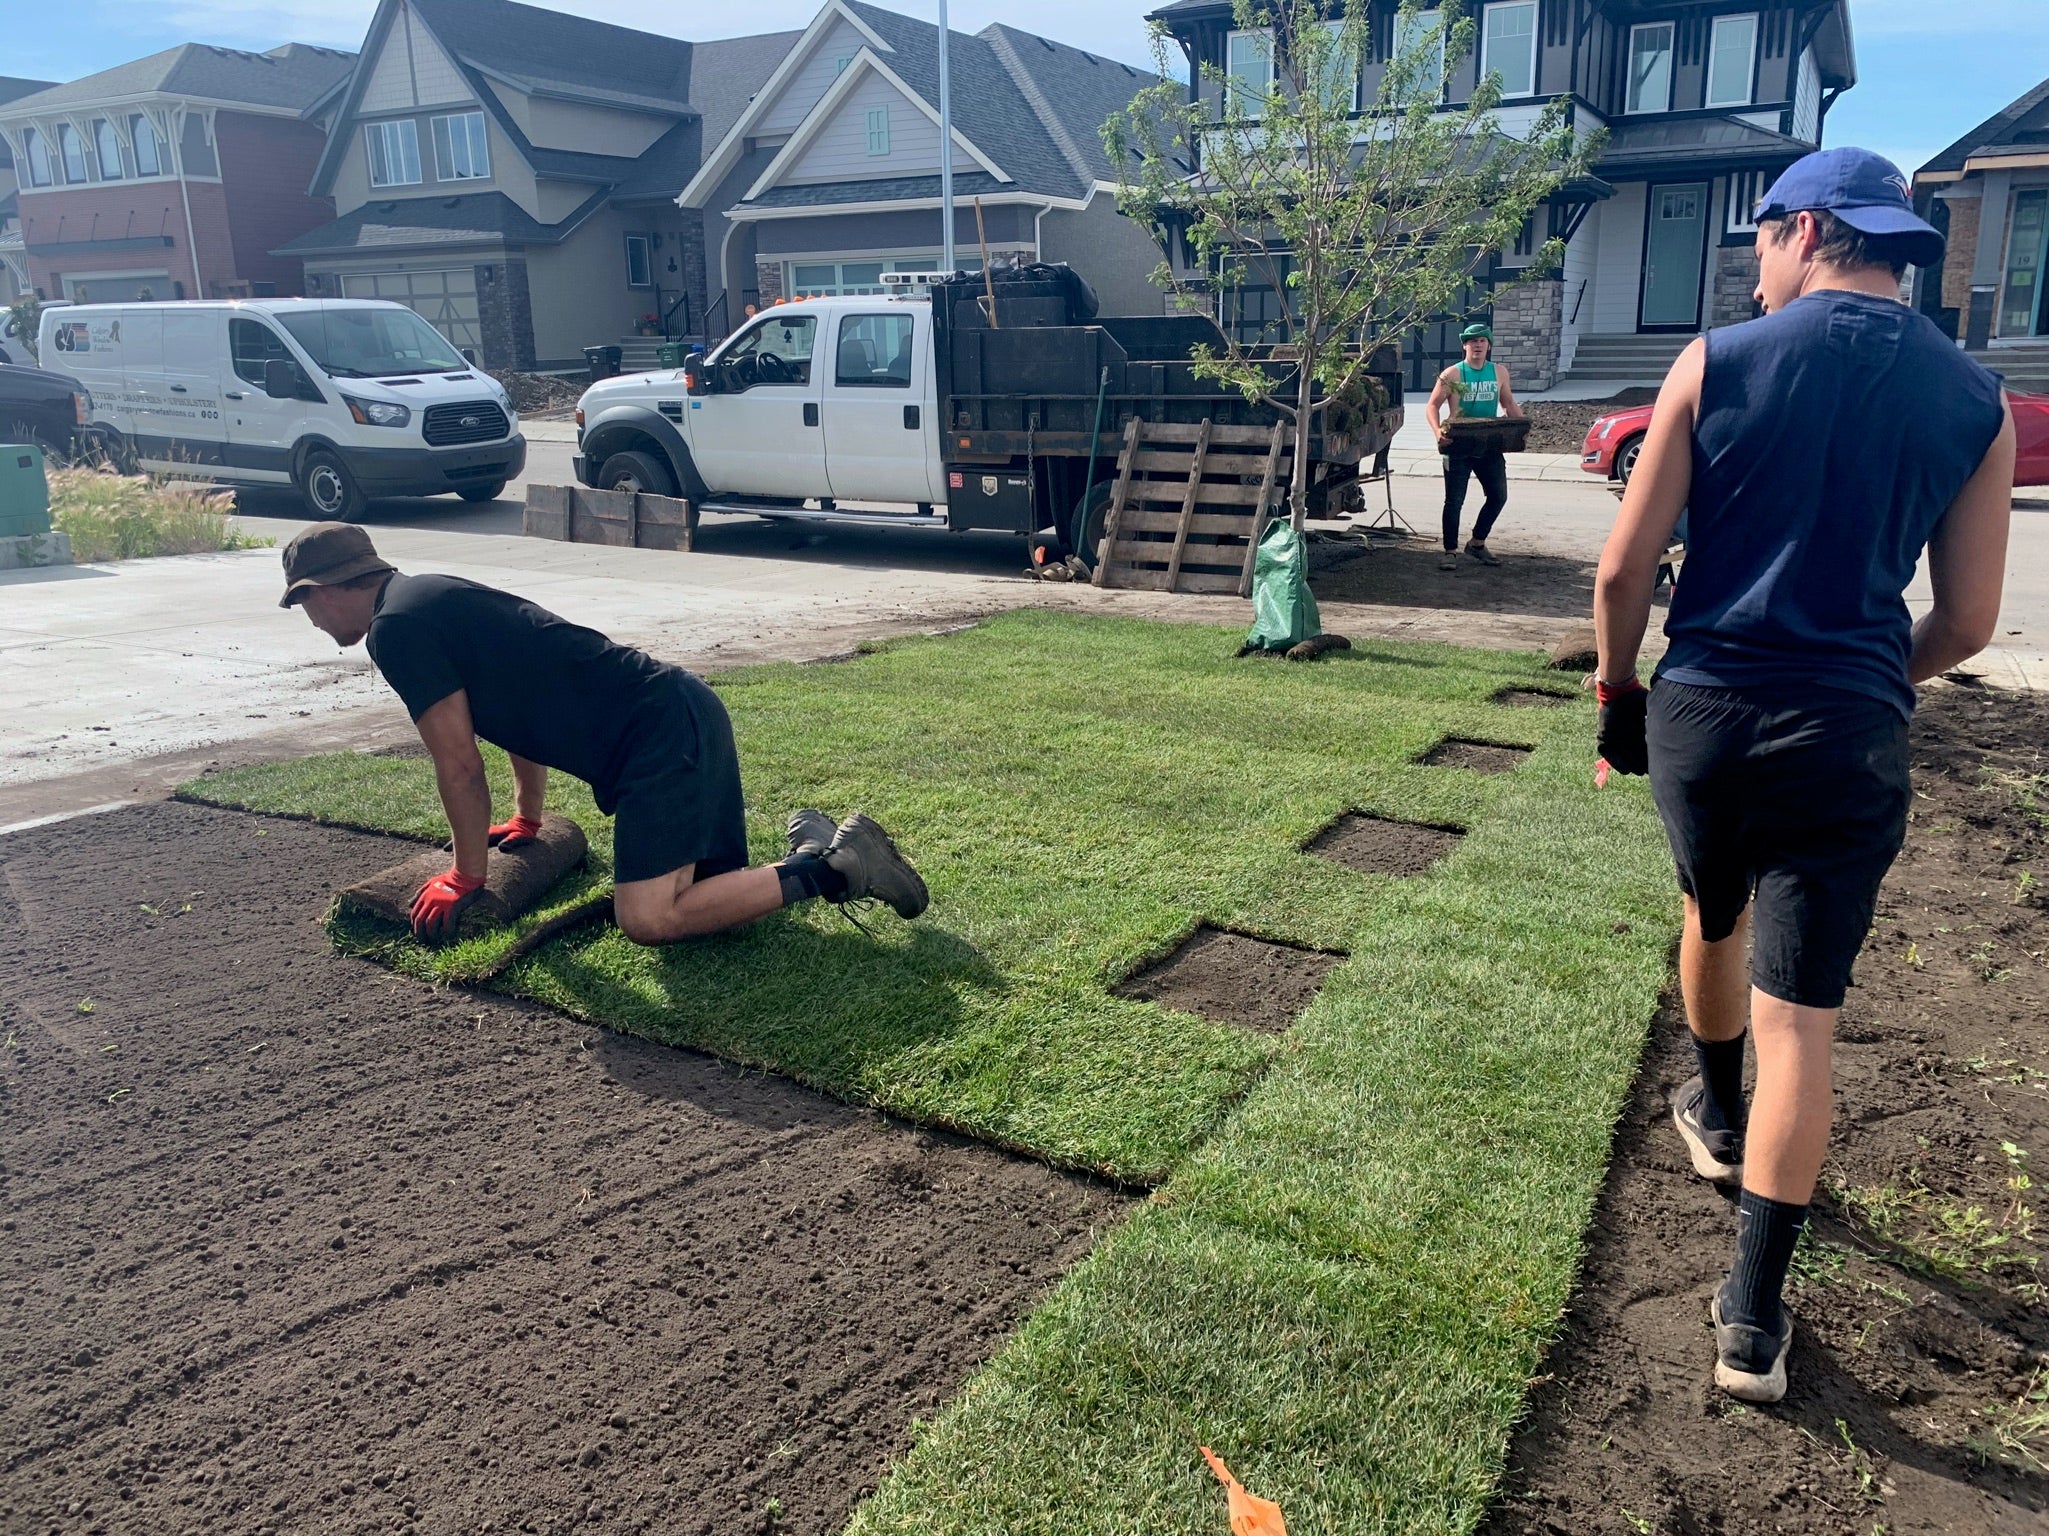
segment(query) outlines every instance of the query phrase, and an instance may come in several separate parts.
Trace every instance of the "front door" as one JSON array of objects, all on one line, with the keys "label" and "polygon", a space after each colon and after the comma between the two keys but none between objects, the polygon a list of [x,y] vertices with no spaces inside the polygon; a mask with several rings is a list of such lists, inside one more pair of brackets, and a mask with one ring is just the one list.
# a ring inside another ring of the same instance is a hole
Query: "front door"
[{"label": "front door", "polygon": [[932,461],[922,406],[927,365],[926,350],[916,346],[916,316],[907,306],[841,315],[834,321],[833,362],[822,404],[825,451],[832,494],[837,500],[916,503],[933,500],[927,467]]},{"label": "front door", "polygon": [[1649,191],[1641,309],[1639,330],[1646,332],[1696,331],[1699,327],[1709,195],[1708,183],[1653,185]]},{"label": "front door", "polygon": [[2003,338],[2014,339],[2049,333],[2049,279],[2049,191],[2035,190],[2020,192],[2014,200],[1998,333]]},{"label": "front door", "polygon": [[814,314],[777,307],[738,334],[709,367],[710,392],[690,398],[690,448],[700,476],[714,493],[804,499],[829,496],[825,454],[819,423],[820,383],[812,362],[819,322]]}]

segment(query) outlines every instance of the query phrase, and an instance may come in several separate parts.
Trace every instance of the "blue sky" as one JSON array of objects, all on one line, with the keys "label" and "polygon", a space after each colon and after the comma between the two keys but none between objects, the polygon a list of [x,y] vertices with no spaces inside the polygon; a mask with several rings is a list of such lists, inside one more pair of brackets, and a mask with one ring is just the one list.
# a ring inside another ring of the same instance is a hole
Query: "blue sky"
[{"label": "blue sky", "polygon": [[[1994,111],[2049,76],[2049,0],[1851,0],[1862,82],[1834,108],[1827,128],[1828,143],[1860,143],[1883,152],[1910,171]],[[360,42],[375,0],[71,0],[63,5],[12,0],[1,72],[52,79],[74,78],[188,40],[259,49],[294,40],[353,47]],[[1103,0],[1038,0],[1023,15],[1016,0],[953,0],[949,16],[954,27],[969,31],[998,19],[1137,64],[1150,62],[1142,3],[1105,4]],[[561,0],[561,8],[653,31],[700,38],[801,26],[816,12],[818,0],[751,0],[745,7],[659,0]],[[906,12],[936,16],[936,0],[883,0]]]}]

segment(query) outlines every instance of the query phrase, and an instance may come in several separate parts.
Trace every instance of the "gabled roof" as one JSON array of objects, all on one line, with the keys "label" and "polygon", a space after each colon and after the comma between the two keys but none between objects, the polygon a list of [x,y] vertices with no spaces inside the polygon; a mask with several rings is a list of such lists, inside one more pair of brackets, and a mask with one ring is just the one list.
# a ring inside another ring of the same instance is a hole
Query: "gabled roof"
[{"label": "gabled roof", "polygon": [[803,34],[800,30],[702,42],[695,44],[690,100],[701,116],[704,146],[718,145]]},{"label": "gabled roof", "polygon": [[527,88],[571,94],[619,94],[680,109],[688,107],[693,45],[686,40],[654,34],[508,0],[409,0],[416,15],[425,20],[435,37],[460,63],[522,81]]},{"label": "gabled roof", "polygon": [[0,105],[20,98],[54,88],[58,82],[29,79],[20,77],[0,76]]},{"label": "gabled roof", "polygon": [[262,54],[201,44],[186,44],[6,102],[4,113],[9,117],[93,106],[99,103],[152,94],[166,94],[266,108],[303,112],[349,74],[357,56],[347,51],[290,42]]},{"label": "gabled roof", "polygon": [[1981,123],[1922,166],[1916,173],[1961,173],[1974,153],[1999,146],[2034,143],[2049,147],[2049,80],[2044,82]]},{"label": "gabled roof", "polygon": [[[1115,177],[1100,143],[1101,123],[1157,78],[1150,73],[998,23],[973,36],[955,32],[948,39],[953,127],[968,152],[993,163],[1016,188],[1064,199],[1086,199],[1096,182]],[[874,64],[935,115],[940,37],[936,25],[857,0],[829,0],[797,45],[798,50],[817,46],[835,17],[847,20],[863,35]],[[683,196],[698,207],[738,161],[751,124],[769,109],[800,57],[796,51],[717,141],[707,131],[705,167]]]},{"label": "gabled roof", "polygon": [[300,235],[272,253],[283,256],[327,256],[374,251],[389,252],[475,246],[479,244],[540,245],[560,243],[604,203],[608,190],[600,189],[563,220],[551,226],[540,223],[502,192],[481,192],[446,198],[415,198],[367,202],[349,214]]},{"label": "gabled roof", "polygon": [[[887,203],[934,203],[941,195],[941,178],[936,174],[883,180],[806,183],[774,187],[740,205],[734,214],[743,218],[752,210],[779,210]],[[953,180],[957,200],[1008,196],[1014,200],[1018,189],[982,171],[956,172]]]}]

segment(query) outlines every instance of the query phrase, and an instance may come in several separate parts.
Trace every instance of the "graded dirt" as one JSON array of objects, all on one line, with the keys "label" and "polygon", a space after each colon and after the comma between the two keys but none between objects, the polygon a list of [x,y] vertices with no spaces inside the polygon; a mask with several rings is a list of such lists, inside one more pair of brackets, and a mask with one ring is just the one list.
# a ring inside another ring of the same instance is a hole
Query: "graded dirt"
[{"label": "graded dirt", "polygon": [[1669,1119],[1669,1095],[1695,1068],[1677,1008],[1654,1024],[1652,1047],[1621,1125],[1574,1307],[1536,1388],[1488,1536],[1639,1536],[1643,1533],[2038,1536],[2049,1529],[2049,1309],[2043,1169],[2049,1168],[2049,855],[2049,702],[2032,696],[1938,687],[1926,690],[1914,737],[1915,808],[1905,850],[1888,880],[1836,1037],[1836,1133],[1788,1299],[1796,1330],[1787,1400],[1771,1408],[1740,1406],[1712,1391],[1708,1301],[1732,1257],[1734,1204],[1692,1175]]},{"label": "graded dirt", "polygon": [[1299,949],[1204,925],[1165,958],[1131,976],[1115,988],[1118,995],[1153,1002],[1221,1022],[1271,1034],[1284,1033],[1315,997],[1329,971],[1342,962],[1344,956]]},{"label": "graded dirt", "polygon": [[1573,702],[1575,695],[1538,689],[1507,688],[1494,695],[1493,702],[1512,708],[1546,708],[1557,707]]},{"label": "graded dirt", "polygon": [[1459,768],[1490,775],[1511,772],[1532,754],[1529,748],[1482,742],[1458,738],[1449,738],[1438,743],[1416,760],[1422,766]]},{"label": "graded dirt", "polygon": [[1456,847],[1465,834],[1459,829],[1386,819],[1359,813],[1347,813],[1311,840],[1304,850],[1363,873],[1387,874],[1406,877],[1422,874]]},{"label": "graded dirt", "polygon": [[909,1129],[770,1079],[487,996],[434,990],[332,952],[319,924],[332,891],[409,851],[387,839],[170,803],[84,818],[0,838],[0,1144],[0,1531],[31,1533],[466,1531],[835,1532],[907,1440],[1124,1208],[1120,1196],[989,1149]]}]

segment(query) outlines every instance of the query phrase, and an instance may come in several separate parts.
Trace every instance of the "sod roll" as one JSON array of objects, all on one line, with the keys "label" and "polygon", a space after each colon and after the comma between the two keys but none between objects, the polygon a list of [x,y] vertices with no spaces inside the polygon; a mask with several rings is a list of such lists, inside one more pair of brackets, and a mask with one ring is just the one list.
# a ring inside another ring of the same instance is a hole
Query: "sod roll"
[{"label": "sod roll", "polygon": [[[486,888],[465,912],[460,930],[466,935],[506,924],[535,907],[563,878],[583,864],[589,848],[585,834],[577,823],[562,815],[545,814],[536,840],[517,849],[493,849],[488,860]],[[449,852],[435,849],[383,870],[339,892],[339,901],[346,907],[401,926],[409,926],[412,902],[424,884],[450,867]]]}]

